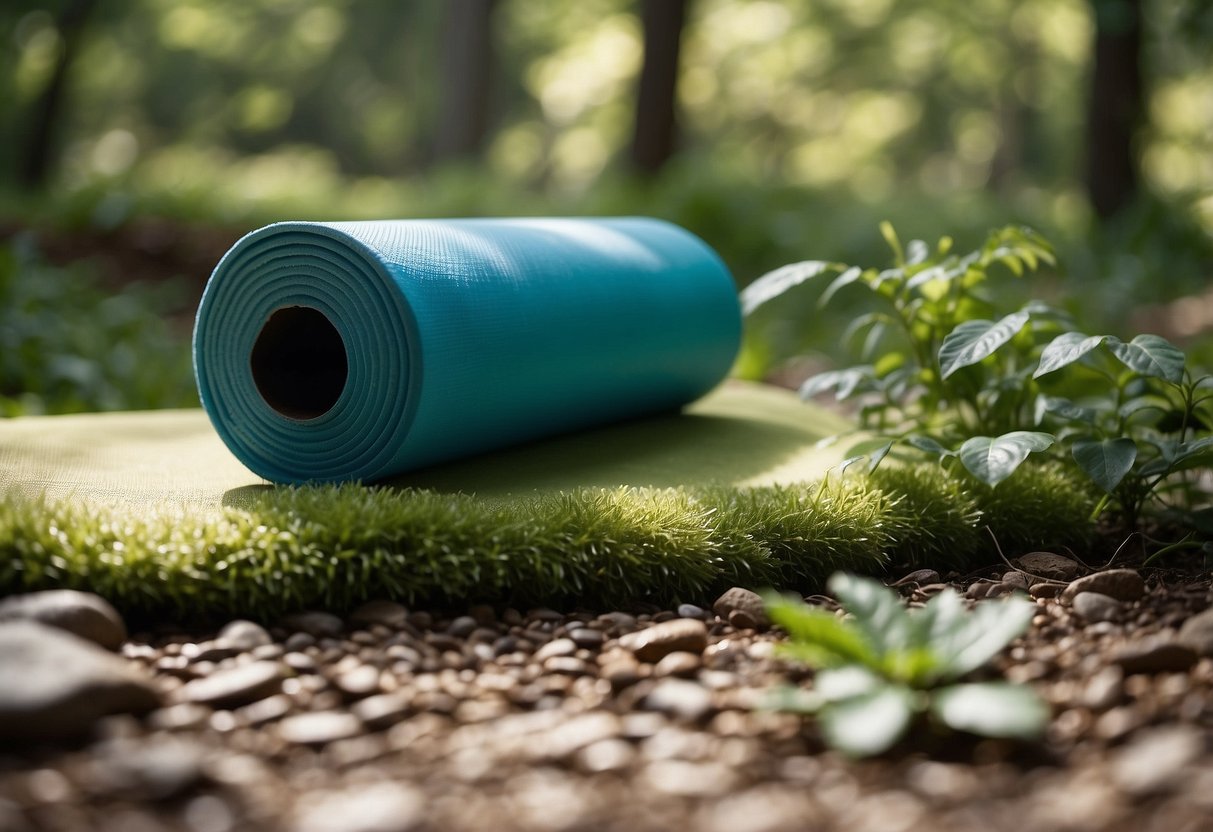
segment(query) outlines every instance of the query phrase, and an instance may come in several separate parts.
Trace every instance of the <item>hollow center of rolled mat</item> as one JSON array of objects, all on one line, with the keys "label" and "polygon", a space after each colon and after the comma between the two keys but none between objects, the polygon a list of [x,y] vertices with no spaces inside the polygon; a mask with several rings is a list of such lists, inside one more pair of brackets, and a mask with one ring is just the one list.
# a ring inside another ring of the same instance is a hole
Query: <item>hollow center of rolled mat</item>
[{"label": "hollow center of rolled mat", "polygon": [[345,387],[348,373],[348,361],[345,345],[340,334],[326,315],[313,307],[291,306],[275,310],[261,329],[251,353],[250,362],[254,383],[266,403],[277,412],[291,419],[306,420],[322,416],[334,406]]}]

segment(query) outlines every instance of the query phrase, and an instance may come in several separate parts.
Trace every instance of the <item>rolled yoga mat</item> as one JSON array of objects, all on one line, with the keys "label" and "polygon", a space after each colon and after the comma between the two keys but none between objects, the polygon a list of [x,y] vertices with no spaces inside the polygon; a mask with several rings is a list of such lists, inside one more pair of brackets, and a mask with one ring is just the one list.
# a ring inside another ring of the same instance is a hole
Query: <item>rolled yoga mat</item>
[{"label": "rolled yoga mat", "polygon": [[589,427],[678,408],[703,394],[726,377],[740,344],[740,314],[735,286],[724,263],[703,241],[673,224],[645,218],[610,219],[488,219],[274,224],[246,235],[221,259],[204,292],[194,331],[194,363],[202,404],[223,441],[248,468],[273,482],[373,481],[451,459]]}]

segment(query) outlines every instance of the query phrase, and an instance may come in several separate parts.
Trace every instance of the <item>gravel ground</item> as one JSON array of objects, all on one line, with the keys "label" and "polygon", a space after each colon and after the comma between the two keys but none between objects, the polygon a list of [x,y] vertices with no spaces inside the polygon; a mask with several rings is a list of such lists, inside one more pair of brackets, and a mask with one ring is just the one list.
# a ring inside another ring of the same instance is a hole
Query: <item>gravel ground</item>
[{"label": "gravel ground", "polygon": [[[1045,741],[1027,745],[919,731],[878,761],[850,761],[824,747],[810,719],[760,710],[765,691],[777,684],[811,685],[812,673],[772,657],[781,633],[767,629],[752,594],[733,589],[709,609],[594,611],[517,610],[479,606],[453,611],[408,610],[391,602],[370,603],[344,620],[323,612],[301,613],[267,628],[236,621],[217,632],[126,632],[104,602],[77,594],[7,599],[0,607],[6,641],[0,648],[0,831],[32,830],[396,832],[403,830],[652,830],[676,828],[726,832],[790,830],[1205,830],[1213,824],[1213,617],[1208,575],[1121,570],[1074,578],[1078,564],[1044,554],[1020,562],[1035,577],[1003,569],[951,581],[973,598],[1028,590],[1039,607],[1030,631],[999,658],[996,669],[1037,689],[1054,710]],[[923,570],[897,582],[908,603],[920,604],[946,584]],[[30,619],[83,635],[56,638]],[[63,668],[93,668],[94,676],[73,680]],[[53,670],[40,681],[38,660]]]}]

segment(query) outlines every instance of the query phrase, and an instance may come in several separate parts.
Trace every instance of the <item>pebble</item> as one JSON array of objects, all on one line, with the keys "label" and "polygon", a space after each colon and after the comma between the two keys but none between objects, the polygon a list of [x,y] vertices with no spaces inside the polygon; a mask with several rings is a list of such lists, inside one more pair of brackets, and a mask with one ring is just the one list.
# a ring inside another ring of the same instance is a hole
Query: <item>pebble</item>
[{"label": "pebble", "polygon": [[695,762],[671,759],[654,761],[646,766],[640,776],[641,782],[649,787],[662,793],[683,797],[703,797],[728,794],[736,783],[737,777],[731,768],[716,762]]},{"label": "pebble", "polygon": [[1138,572],[1130,569],[1113,569],[1094,573],[1071,582],[1061,595],[1064,600],[1071,600],[1080,592],[1094,592],[1109,596],[1119,601],[1130,602],[1138,600],[1144,595],[1145,589],[1144,581]]},{"label": "pebble", "polygon": [[1027,572],[1040,577],[1067,581],[1072,580],[1078,575],[1082,568],[1078,562],[1070,558],[1050,552],[1032,552],[1019,557],[1017,562],[1021,569]]},{"label": "pebble", "polygon": [[602,647],[605,642],[606,637],[602,631],[583,627],[579,627],[569,631],[568,638],[572,640],[576,646],[591,650],[596,650]]},{"label": "pebble", "polygon": [[361,605],[352,612],[348,618],[350,624],[355,627],[377,625],[382,625],[394,630],[402,628],[408,622],[408,610],[402,605],[396,602],[384,600],[372,600]]},{"label": "pebble", "polygon": [[1213,656],[1213,608],[1210,608],[1187,619],[1180,628],[1178,640],[1192,649],[1201,656]]},{"label": "pebble", "polygon": [[1120,700],[1123,694],[1123,672],[1116,664],[1104,668],[1088,679],[1085,685],[1080,698],[1081,704],[1094,711],[1103,711],[1116,705]]},{"label": "pebble", "polygon": [[363,724],[374,730],[386,728],[398,722],[410,713],[410,701],[408,696],[399,692],[393,692],[369,697],[356,703],[351,707],[351,711]]},{"label": "pebble", "polygon": [[353,787],[348,790],[307,795],[296,811],[292,832],[408,832],[418,826],[423,819],[425,802],[421,793],[413,786],[392,782]]},{"label": "pebble", "polygon": [[102,716],[114,713],[138,713],[154,709],[160,702],[152,681],[140,673],[133,664],[96,645],[63,631],[30,621],[10,621],[0,625],[0,708],[0,737],[21,740],[48,740],[76,736],[86,731]]},{"label": "pebble", "polygon": [[1112,655],[1112,660],[1121,667],[1126,674],[1175,672],[1186,671],[1196,663],[1198,656],[1192,648],[1177,641],[1169,635],[1159,635],[1142,639],[1119,648]]},{"label": "pebble", "polygon": [[[721,595],[713,604],[713,611],[722,618],[730,621],[736,628],[767,628],[770,624],[763,600],[756,592],[740,587],[732,587]],[[733,613],[742,613],[740,623],[733,623]]]},{"label": "pebble", "polygon": [[666,655],[676,651],[685,651],[701,653],[707,647],[707,627],[703,621],[683,618],[663,622],[629,634],[620,639],[620,645],[629,650],[639,659],[646,662],[656,662]]},{"label": "pebble", "polygon": [[1025,572],[1019,571],[1009,571],[1002,575],[1001,582],[1017,589],[1027,591],[1030,587],[1032,583],[1032,579]]},{"label": "pebble", "polygon": [[120,650],[127,637],[127,631],[122,618],[112,605],[98,595],[74,590],[63,589],[42,591],[12,596],[0,601],[0,622],[21,620],[32,621],[62,630],[112,651]]},{"label": "pebble", "polygon": [[285,674],[281,663],[270,661],[260,661],[216,671],[211,675],[188,683],[182,690],[181,695],[187,701],[219,708],[229,708],[247,704],[279,692]]},{"label": "pebble", "polygon": [[362,722],[352,713],[334,711],[317,711],[288,716],[278,724],[279,735],[284,740],[291,743],[303,745],[320,745],[355,736],[361,732]]},{"label": "pebble", "polygon": [[271,644],[272,640],[268,632],[257,623],[246,620],[234,620],[222,628],[215,641],[228,646],[240,652],[246,652]]},{"label": "pebble", "polygon": [[667,678],[658,682],[644,699],[643,705],[646,709],[668,714],[686,722],[696,722],[707,716],[713,709],[711,693],[697,683],[674,678]]},{"label": "pebble", "polygon": [[293,708],[292,698],[283,694],[277,694],[249,704],[239,710],[239,716],[247,725],[255,727],[277,720],[287,715]]},{"label": "pebble", "polygon": [[684,651],[677,651],[664,656],[654,667],[653,672],[655,676],[660,677],[674,676],[681,677],[687,677],[694,676],[702,665],[701,654]]},{"label": "pebble", "polygon": [[362,665],[343,673],[336,678],[335,683],[336,687],[348,696],[355,698],[365,697],[380,691],[380,670],[372,665]]},{"label": "pebble", "polygon": [[212,713],[212,708],[192,703],[181,703],[154,711],[148,716],[147,721],[149,727],[154,730],[165,730],[169,731],[191,729],[206,723]]},{"label": "pebble", "polygon": [[176,798],[191,789],[203,779],[204,750],[196,742],[172,736],[161,736],[148,739],[137,740],[123,739],[99,743],[93,750],[95,755],[88,768],[88,776],[90,790],[129,799],[160,801]]},{"label": "pebble", "polygon": [[1063,584],[1040,582],[1034,584],[1030,587],[1028,592],[1030,597],[1037,599],[1054,598],[1061,594],[1065,588]]},{"label": "pebble", "polygon": [[[304,611],[288,615],[282,619],[282,626],[288,630],[295,632],[302,632],[316,638],[335,638],[340,636],[344,629],[344,624],[339,617],[330,613],[319,611]],[[288,645],[287,650],[292,648]]]},{"label": "pebble", "polygon": [[576,652],[577,646],[575,642],[568,638],[560,638],[549,642],[535,652],[534,656],[535,660],[542,663],[552,658],[570,656]]},{"label": "pebble", "polygon": [[677,616],[683,618],[690,618],[702,620],[707,619],[707,612],[702,608],[693,604],[685,603],[679,605],[676,609]]},{"label": "pebble", "polygon": [[1197,730],[1189,726],[1176,725],[1151,729],[1138,734],[1122,749],[1117,752],[1111,763],[1112,778],[1123,790],[1137,797],[1170,790],[1178,787],[1185,768],[1202,755],[1205,740]]},{"label": "pebble", "polygon": [[911,584],[921,586],[936,584],[940,582],[941,576],[937,570],[926,568],[911,571],[893,584],[895,586],[902,586]]},{"label": "pebble", "polygon": [[1121,602],[1110,596],[1091,591],[1085,591],[1074,595],[1071,601],[1073,611],[1082,618],[1090,623],[1115,621],[1119,620],[1123,613],[1123,606]]}]

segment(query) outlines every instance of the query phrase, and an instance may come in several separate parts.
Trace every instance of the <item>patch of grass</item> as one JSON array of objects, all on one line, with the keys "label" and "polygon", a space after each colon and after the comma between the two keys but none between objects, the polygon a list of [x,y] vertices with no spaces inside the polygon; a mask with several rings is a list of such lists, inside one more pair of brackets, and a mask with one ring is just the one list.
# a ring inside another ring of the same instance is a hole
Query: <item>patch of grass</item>
[{"label": "patch of grass", "polygon": [[343,611],[371,598],[393,598],[408,602],[502,601],[516,603],[605,605],[644,602],[704,601],[730,585],[816,591],[836,569],[878,575],[892,556],[923,565],[956,565],[981,552],[979,524],[990,524],[1006,549],[1037,545],[1045,528],[1055,535],[1062,523],[1085,524],[1089,499],[1061,475],[1025,476],[1023,488],[971,495],[932,466],[900,473],[891,467],[877,476],[845,475],[802,486],[712,490],[650,489],[586,490],[498,501],[422,490],[333,486],[274,489],[256,497],[247,507],[210,512],[102,510],[82,504],[9,495],[0,499],[0,594],[68,586],[99,593],[129,614],[193,621],[238,615],[269,619],[289,610],[314,607]]}]

